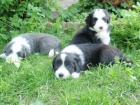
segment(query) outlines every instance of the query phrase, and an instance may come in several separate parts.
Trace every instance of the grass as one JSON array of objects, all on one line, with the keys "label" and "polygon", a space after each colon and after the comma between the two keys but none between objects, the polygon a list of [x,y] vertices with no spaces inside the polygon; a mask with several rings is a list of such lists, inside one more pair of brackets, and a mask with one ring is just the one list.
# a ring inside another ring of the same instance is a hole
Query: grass
[{"label": "grass", "polygon": [[[82,72],[80,78],[76,79],[69,78],[65,80],[61,79],[56,79],[53,72],[51,63],[54,58],[50,58],[46,55],[39,54],[38,56],[33,54],[26,59],[21,62],[20,68],[16,68],[15,65],[6,63],[4,59],[0,59],[0,80],[1,78],[0,85],[0,105],[136,105],[140,104],[140,59],[140,51],[134,50],[125,49],[125,53],[127,57],[133,61],[133,67],[128,67],[121,63],[117,63],[113,66],[93,67],[88,71]],[[59,37],[61,37],[62,41],[63,47],[67,45],[72,36],[62,33]],[[74,34],[69,32],[67,33]],[[3,46],[0,48],[3,49]]]}]

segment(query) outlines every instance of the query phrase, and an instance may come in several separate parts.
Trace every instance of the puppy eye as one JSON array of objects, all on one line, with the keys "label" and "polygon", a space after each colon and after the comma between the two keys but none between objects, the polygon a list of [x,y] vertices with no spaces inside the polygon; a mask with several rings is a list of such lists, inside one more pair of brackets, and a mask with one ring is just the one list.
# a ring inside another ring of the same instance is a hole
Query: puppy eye
[{"label": "puppy eye", "polygon": [[93,21],[97,21],[97,18],[93,17]]},{"label": "puppy eye", "polygon": [[67,68],[72,68],[72,65],[68,65]]},{"label": "puppy eye", "polygon": [[53,67],[53,68],[55,72],[58,68],[58,66],[56,65],[54,66]]},{"label": "puppy eye", "polygon": [[107,19],[105,17],[102,18],[104,21],[105,22],[107,23]]}]

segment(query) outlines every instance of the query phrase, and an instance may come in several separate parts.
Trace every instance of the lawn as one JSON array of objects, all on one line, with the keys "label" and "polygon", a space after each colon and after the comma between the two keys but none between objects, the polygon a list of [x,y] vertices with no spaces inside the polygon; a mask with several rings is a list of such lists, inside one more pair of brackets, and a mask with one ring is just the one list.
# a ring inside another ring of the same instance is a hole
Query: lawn
[{"label": "lawn", "polygon": [[[49,58],[47,55],[39,54],[38,55],[32,54],[26,59],[21,61],[20,67],[18,68],[13,64],[6,63],[4,59],[0,59],[0,105],[140,105],[140,42],[140,18],[139,10],[140,12],[139,4],[136,9],[124,11],[122,13],[123,18],[119,18],[115,15],[111,15],[111,45],[116,46],[125,54],[127,58],[133,62],[133,64],[131,67],[126,65],[119,62],[113,65],[108,66],[102,65],[97,66],[99,67],[91,67],[88,71],[82,72],[79,78],[75,79],[70,78],[66,79],[57,79],[54,75],[52,68],[52,64],[53,57]],[[31,32],[43,32],[51,34],[57,36],[62,42],[62,48],[68,45],[72,37],[76,31],[67,28],[63,29],[60,24],[62,17],[56,18],[56,24],[53,24],[52,27],[48,26],[46,28],[46,17],[44,20],[44,13],[41,13],[42,5],[40,0],[37,0],[40,6],[34,6],[24,0],[22,8],[17,4],[19,6],[17,10],[11,9],[11,7],[18,7],[16,6],[10,6],[16,1],[10,0],[6,2],[3,2],[4,4],[5,11],[2,11],[3,15],[0,19],[0,43],[4,43],[8,42],[9,38],[16,36],[20,33]],[[85,19],[85,14],[80,13],[76,13],[75,8],[71,10],[76,14],[69,14],[78,20],[83,22]],[[22,13],[26,10],[27,19],[21,19]],[[2,49],[4,48],[5,44],[0,45],[0,53],[2,53]],[[24,3],[29,4],[28,8],[23,8],[25,4]],[[76,11],[77,10],[81,9],[76,7]],[[42,12],[46,13],[46,9]],[[13,14],[11,13],[17,12],[17,14]],[[50,13],[49,8],[47,13]],[[46,15],[51,17],[51,15],[49,14]],[[32,17],[30,19],[28,15]],[[78,19],[76,15],[79,15]],[[4,13],[8,10],[9,12]],[[68,14],[72,12],[67,12]],[[87,1],[87,5],[89,4]]]},{"label": "lawn", "polygon": [[[130,49],[125,49],[125,55],[133,61],[133,66],[129,67],[124,64],[120,63],[116,63],[115,65],[107,66],[103,65],[103,67],[99,66],[90,68],[90,70],[81,73],[80,77],[76,79],[69,78],[64,80],[55,78],[52,68],[51,61],[52,63],[53,58],[50,58],[46,55],[41,54],[37,55],[33,54],[26,59],[21,61],[21,65],[20,68],[16,68],[14,64],[10,64],[6,63],[4,59],[0,59],[0,80],[1,78],[0,87],[0,97],[1,97],[0,101],[1,105],[136,105],[140,104],[140,59],[140,51],[137,50],[133,51]],[[66,46],[71,38],[71,36],[65,33],[60,35],[59,37],[62,38],[62,43],[63,47]],[[1,45],[1,50],[3,47]],[[71,30],[71,34],[73,33]],[[120,49],[123,50],[123,48]]]}]

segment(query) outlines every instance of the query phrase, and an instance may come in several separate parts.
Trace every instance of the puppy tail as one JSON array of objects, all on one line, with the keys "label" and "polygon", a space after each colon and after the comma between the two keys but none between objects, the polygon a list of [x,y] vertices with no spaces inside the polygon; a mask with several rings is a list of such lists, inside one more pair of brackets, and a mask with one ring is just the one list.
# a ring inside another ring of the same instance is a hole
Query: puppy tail
[{"label": "puppy tail", "polygon": [[6,57],[5,53],[1,53],[3,54],[0,54],[0,58],[1,58],[5,59]]}]

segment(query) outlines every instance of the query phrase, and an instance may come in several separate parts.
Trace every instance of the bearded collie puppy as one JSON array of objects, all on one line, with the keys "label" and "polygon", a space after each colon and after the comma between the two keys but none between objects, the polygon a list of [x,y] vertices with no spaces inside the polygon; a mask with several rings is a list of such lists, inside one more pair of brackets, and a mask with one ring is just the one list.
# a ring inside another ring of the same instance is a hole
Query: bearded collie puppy
[{"label": "bearded collie puppy", "polygon": [[102,9],[94,9],[93,11],[89,13],[85,20],[86,24],[86,25],[75,34],[70,43],[71,44],[76,44],[89,43],[94,44],[98,43],[107,44],[107,46],[110,42],[110,16],[108,12],[106,10]]},{"label": "bearded collie puppy", "polygon": [[104,64],[114,64],[115,62],[115,56],[117,56],[118,57],[120,61],[126,61],[126,58],[120,50],[116,48],[109,45],[103,44],[76,44],[74,45],[70,45],[66,47],[57,55],[56,56],[53,60],[52,64],[55,76],[58,78],[62,78],[65,79],[69,77],[76,78],[78,78],[80,76],[80,72],[88,69],[88,66],[97,66],[99,63]]},{"label": "bearded collie puppy", "polygon": [[58,54],[58,52],[59,52],[61,48],[61,44],[60,40],[56,37],[48,34],[42,33],[27,33],[19,35],[10,41],[5,47],[3,52],[0,56],[0,58],[10,59],[10,60],[14,62],[14,61],[18,61],[20,56],[20,58],[25,58],[29,56],[32,53],[37,53],[48,54],[49,56],[53,56],[54,54]]}]

